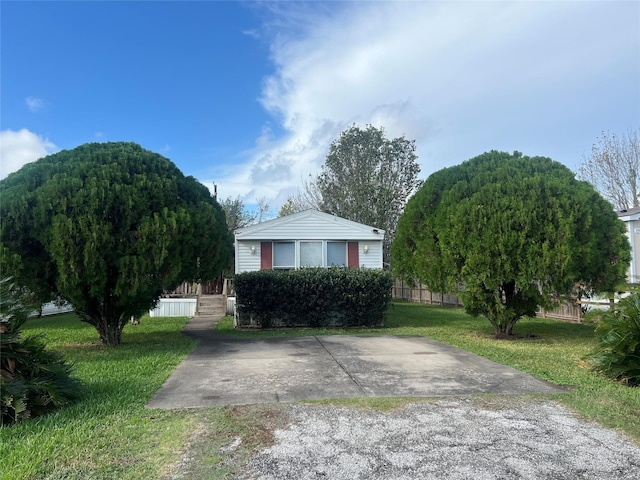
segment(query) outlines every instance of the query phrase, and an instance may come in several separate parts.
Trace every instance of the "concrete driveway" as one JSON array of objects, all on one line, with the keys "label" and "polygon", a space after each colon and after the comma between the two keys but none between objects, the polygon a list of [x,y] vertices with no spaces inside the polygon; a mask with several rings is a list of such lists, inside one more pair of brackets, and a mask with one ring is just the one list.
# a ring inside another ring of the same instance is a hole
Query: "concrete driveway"
[{"label": "concrete driveway", "polygon": [[[184,332],[200,340],[199,345],[175,371],[147,405],[158,409],[283,402],[341,397],[407,396],[442,397],[413,402],[391,411],[327,405],[292,403],[282,407],[290,418],[288,426],[273,431],[273,444],[255,450],[248,462],[236,463],[233,451],[243,442],[241,437],[216,450],[206,449],[207,435],[189,442],[206,442],[191,452],[188,446],[173,478],[217,478],[214,474],[201,476],[190,469],[219,456],[237,479],[284,480],[330,478],[335,480],[438,479],[463,480],[487,480],[504,479],[623,480],[640,478],[640,449],[623,436],[581,419],[555,402],[509,394],[530,393],[558,393],[563,389],[459,349],[420,337],[374,336],[323,336],[243,340],[220,335],[211,329],[216,319],[191,319]],[[465,396],[476,393],[508,394],[497,396]],[[258,408],[276,408],[269,404]]]},{"label": "concrete driveway", "polygon": [[212,328],[217,318],[193,318],[184,329],[185,333],[199,340],[198,346],[176,369],[146,406],[165,409],[284,402],[338,398],[407,396],[426,397],[488,393],[501,394],[540,393],[560,393],[564,389],[468,352],[423,337],[401,336],[318,336],[291,338],[240,339],[218,334]]}]

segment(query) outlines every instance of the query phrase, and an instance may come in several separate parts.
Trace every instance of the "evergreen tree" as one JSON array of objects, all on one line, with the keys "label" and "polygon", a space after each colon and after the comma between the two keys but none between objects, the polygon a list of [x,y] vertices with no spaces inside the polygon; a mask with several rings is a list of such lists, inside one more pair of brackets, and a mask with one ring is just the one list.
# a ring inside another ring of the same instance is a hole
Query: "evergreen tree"
[{"label": "evergreen tree", "polygon": [[524,316],[535,316],[538,306],[551,307],[553,297],[571,292],[579,282],[596,291],[610,291],[623,279],[630,260],[630,247],[625,234],[625,227],[611,207],[588,183],[576,180],[572,172],[560,163],[541,157],[525,157],[517,152],[513,154],[491,151],[454,167],[444,169],[431,175],[409,202],[399,222],[398,234],[392,248],[394,271],[411,282],[418,279],[435,291],[460,294],[468,314],[485,316],[492,324],[497,336],[510,335],[516,322]]},{"label": "evergreen tree", "polygon": [[82,319],[96,328],[103,343],[111,346],[120,344],[122,331],[130,316],[138,316],[153,307],[164,290],[172,290],[181,282],[215,278],[228,262],[232,241],[226,225],[224,213],[207,189],[192,177],[185,177],[171,161],[132,143],[93,143],[48,156],[25,166],[0,182],[2,263],[4,271],[9,273],[17,283],[40,295],[43,301],[47,295],[58,296],[70,303]]}]

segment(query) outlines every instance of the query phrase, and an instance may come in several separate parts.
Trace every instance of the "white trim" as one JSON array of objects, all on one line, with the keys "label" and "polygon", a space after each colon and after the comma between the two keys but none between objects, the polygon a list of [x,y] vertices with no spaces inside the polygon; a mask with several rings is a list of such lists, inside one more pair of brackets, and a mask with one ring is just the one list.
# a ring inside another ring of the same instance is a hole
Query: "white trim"
[{"label": "white trim", "polygon": [[[277,270],[282,270],[306,268],[301,266],[301,243],[320,243],[322,246],[322,265],[319,267],[307,267],[310,268],[331,268],[327,263],[328,258],[327,247],[328,243],[344,243],[344,260],[345,264],[341,267],[348,267],[348,245],[350,241],[342,240],[304,239],[302,240],[276,240],[266,243],[272,243],[272,269]],[[275,243],[294,243],[294,248],[295,266],[277,266],[274,264],[275,254]],[[361,249],[359,245],[359,253]]]},{"label": "white trim", "polygon": [[350,241],[359,240],[380,240],[384,238],[385,230],[363,224],[325,213],[313,210],[308,210],[281,217],[254,225],[236,230],[235,234],[236,240],[263,240],[267,238],[274,240],[286,240],[291,238],[291,234],[285,231],[295,227],[297,223],[305,227],[309,224],[317,226],[311,231],[306,227],[296,235],[296,239],[312,240],[317,237],[319,231],[340,231],[338,239]]}]

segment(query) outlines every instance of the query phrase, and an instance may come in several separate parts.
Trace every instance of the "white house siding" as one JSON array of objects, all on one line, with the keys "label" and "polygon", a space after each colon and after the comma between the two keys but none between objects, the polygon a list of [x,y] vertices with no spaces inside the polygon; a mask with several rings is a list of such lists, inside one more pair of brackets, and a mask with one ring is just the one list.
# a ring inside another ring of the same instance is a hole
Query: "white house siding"
[{"label": "white house siding", "polygon": [[[382,239],[384,231],[372,227],[331,215],[313,211],[306,211],[272,220],[241,229],[236,231],[237,238],[241,240],[292,240],[312,240],[316,239],[356,241]],[[374,230],[380,232],[375,234]]]},{"label": "white house siding", "polygon": [[[238,241],[236,245],[236,272],[239,273],[250,271],[259,271],[261,266],[260,257],[260,242],[246,242]],[[382,268],[382,241],[362,241],[358,243],[358,263],[360,267],[374,269]],[[347,242],[347,240],[337,239],[308,239],[302,241],[343,241]],[[251,253],[251,246],[255,247],[255,254]],[[282,239],[288,241],[299,242],[299,240],[287,239]],[[367,252],[363,251],[366,245],[368,247]],[[296,255],[296,262],[300,261]],[[300,253],[297,248],[296,253]]]},{"label": "white house siding", "polygon": [[[251,240],[253,241],[240,241],[236,242],[235,261],[235,271],[238,273],[249,271],[255,271],[260,270],[260,241]],[[252,248],[254,248],[253,254],[252,252]]]},{"label": "white house siding", "polygon": [[[367,268],[382,268],[382,242],[384,238],[384,231],[376,228],[320,212],[310,210],[286,216],[241,229],[236,231],[236,250],[235,269],[237,273],[260,270],[261,266],[261,242],[284,241],[293,241],[298,243],[302,241],[333,241],[358,242],[358,265]],[[296,246],[296,265],[298,262],[299,246]],[[364,253],[364,245],[368,246],[368,252]],[[251,253],[251,247],[255,247],[255,253]]]},{"label": "white house siding", "polygon": [[640,268],[638,254],[640,251],[640,220],[636,219],[627,223],[630,244],[632,248],[632,258],[629,270],[628,271],[628,278],[631,283],[640,283]]},{"label": "white house siding", "polygon": [[628,239],[631,246],[631,260],[630,265],[627,271],[627,280],[632,283],[640,283],[640,208],[635,208],[630,210],[618,212],[618,217],[625,222],[626,227],[627,227]]},{"label": "white house siding", "polygon": [[635,280],[637,273],[636,274],[635,255],[636,247],[634,239],[634,222],[630,221],[631,222],[624,222],[627,229],[627,237],[631,246],[632,258],[629,267],[626,272],[627,280],[628,281],[633,283]]},{"label": "white house siding", "polygon": [[[377,269],[382,268],[383,249],[382,246],[382,241],[373,242],[359,241],[359,263],[361,267]],[[368,246],[368,252],[364,254],[364,247]]]}]

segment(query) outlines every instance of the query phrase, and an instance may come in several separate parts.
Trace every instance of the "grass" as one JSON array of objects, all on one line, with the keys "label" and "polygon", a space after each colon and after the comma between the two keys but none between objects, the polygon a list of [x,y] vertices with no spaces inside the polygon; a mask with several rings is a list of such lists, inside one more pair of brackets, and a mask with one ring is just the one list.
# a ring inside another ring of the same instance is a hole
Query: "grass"
[{"label": "grass", "polygon": [[[233,478],[255,449],[270,443],[272,429],[287,424],[286,408],[281,405],[270,405],[165,411],[145,408],[145,404],[178,364],[194,348],[194,342],[179,332],[187,318],[143,318],[140,326],[126,326],[122,345],[113,349],[100,346],[96,331],[72,314],[28,320],[24,334],[44,333],[48,347],[59,351],[75,364],[75,376],[83,382],[83,395],[79,402],[52,415],[0,429],[0,445],[4,446],[0,471],[1,479],[123,479],[170,478],[175,475],[184,480],[207,478]],[[566,393],[553,397],[585,417],[621,431],[640,445],[640,390],[613,383],[589,371],[583,359],[595,345],[593,326],[540,319],[525,319],[516,325],[515,333],[521,337],[513,340],[494,340],[489,322],[467,316],[462,310],[396,302],[390,311],[386,327],[380,329],[322,330],[234,331],[230,317],[225,319],[217,327],[220,332],[240,337],[316,335],[329,334],[423,335],[473,352],[555,383],[574,386]],[[412,399],[367,399],[322,401],[320,402],[364,408],[394,409]],[[506,397],[506,402],[519,400]]]},{"label": "grass", "polygon": [[145,409],[144,405],[177,365],[194,348],[194,342],[179,333],[180,327],[186,322],[187,318],[144,318],[140,326],[126,326],[123,336],[123,344],[115,348],[102,348],[94,328],[81,322],[73,313],[29,320],[25,325],[23,335],[43,333],[49,348],[59,351],[76,366],[74,376],[83,382],[83,394],[79,402],[52,415],[35,419],[10,427],[0,429],[0,444],[4,445],[1,469],[3,479],[58,478],[72,479],[107,478],[158,478],[158,467],[180,450],[193,420],[187,415]]}]

